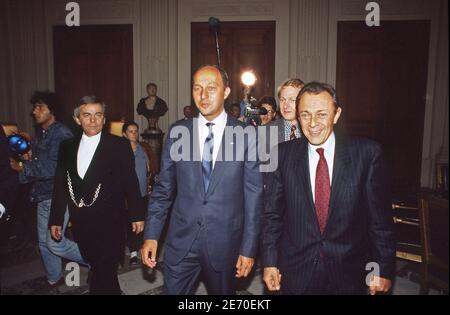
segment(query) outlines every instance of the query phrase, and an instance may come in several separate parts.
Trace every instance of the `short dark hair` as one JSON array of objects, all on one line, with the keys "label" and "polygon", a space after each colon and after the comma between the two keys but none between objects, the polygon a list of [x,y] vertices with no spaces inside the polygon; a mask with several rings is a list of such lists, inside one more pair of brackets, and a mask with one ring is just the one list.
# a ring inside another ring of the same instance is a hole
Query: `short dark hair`
[{"label": "short dark hair", "polygon": [[91,104],[100,104],[102,107],[104,115],[106,112],[106,107],[105,103],[101,99],[96,96],[83,96],[78,102],[74,110],[74,117],[77,117],[78,119],[80,112],[80,108],[82,105]]},{"label": "short dark hair", "polygon": [[338,101],[336,92],[333,86],[329,84],[315,81],[306,84],[302,89],[298,95],[296,99],[296,108],[299,105],[301,97],[305,94],[311,94],[316,95],[321,93],[324,92],[328,93],[332,98],[333,104],[337,107],[335,108],[340,107]]},{"label": "short dark hair", "polygon": [[239,108],[240,111],[240,104],[238,103],[232,103],[229,108],[231,110],[232,107],[236,107]]},{"label": "short dark hair", "polygon": [[271,96],[264,96],[257,102],[257,106],[260,107],[264,104],[267,104],[271,106],[274,112],[278,111],[277,110],[277,104],[275,98]]},{"label": "short dark hair", "polygon": [[137,123],[133,121],[129,122],[125,122],[122,128],[122,132],[125,133],[129,126],[136,126],[139,130],[139,127]]},{"label": "short dark hair", "polygon": [[38,103],[45,104],[46,104],[49,110],[55,117],[55,118],[59,118],[61,113],[61,106],[60,106],[57,98],[55,93],[48,91],[35,91],[31,97],[30,100],[30,104],[34,105]]},{"label": "short dark hair", "polygon": [[222,68],[216,65],[204,65],[197,68],[197,69],[194,73],[194,74],[198,72],[201,69],[208,67],[216,68],[220,73],[223,83],[225,87],[229,87],[229,78],[227,72]]}]

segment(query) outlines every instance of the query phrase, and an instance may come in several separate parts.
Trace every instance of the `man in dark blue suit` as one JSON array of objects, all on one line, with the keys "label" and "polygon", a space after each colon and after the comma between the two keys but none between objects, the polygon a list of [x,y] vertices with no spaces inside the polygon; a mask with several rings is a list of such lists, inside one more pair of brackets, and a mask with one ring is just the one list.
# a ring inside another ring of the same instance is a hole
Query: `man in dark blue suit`
[{"label": "man in dark blue suit", "polygon": [[262,210],[262,200],[263,182],[257,158],[249,152],[256,153],[256,136],[239,137],[234,131],[244,129],[245,125],[224,112],[224,101],[229,95],[228,77],[225,71],[215,66],[203,66],[194,73],[192,94],[196,105],[200,112],[199,117],[178,122],[171,127],[164,149],[159,180],[155,185],[148,206],[148,214],[144,236],[145,241],[141,253],[143,263],[152,268],[155,267],[158,242],[169,209],[174,201],[165,247],[164,276],[166,294],[193,294],[200,274],[210,294],[235,294],[235,277],[246,277],[252,269],[257,248]]},{"label": "man in dark blue suit", "polygon": [[[345,137],[332,131],[343,110],[338,105],[334,88],[324,83],[311,82],[303,87],[297,98],[297,114],[305,137],[284,143],[279,146],[278,169],[267,176],[263,225],[263,245],[264,281],[270,291],[280,290],[284,294],[363,294],[369,285],[371,295],[378,291],[387,292],[391,287],[391,279],[394,275],[395,245],[386,171],[380,145],[366,139]],[[373,271],[367,275],[366,268]]]}]

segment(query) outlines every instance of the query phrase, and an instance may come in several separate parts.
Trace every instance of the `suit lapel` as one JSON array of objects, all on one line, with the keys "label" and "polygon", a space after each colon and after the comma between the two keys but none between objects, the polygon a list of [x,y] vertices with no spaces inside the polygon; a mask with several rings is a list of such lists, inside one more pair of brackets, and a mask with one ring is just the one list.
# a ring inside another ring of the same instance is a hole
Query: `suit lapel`
[{"label": "suit lapel", "polygon": [[197,117],[190,120],[190,124],[188,127],[192,136],[190,138],[191,144],[190,142],[191,154],[191,160],[193,164],[194,172],[196,174],[196,178],[201,180],[196,180],[202,185],[196,185],[201,196],[204,197],[205,193],[203,183],[203,178],[201,160],[201,156],[199,142],[199,132],[198,119]]},{"label": "suit lapel", "polygon": [[[93,190],[91,189],[93,185],[97,186],[99,183],[99,179],[103,178],[102,173],[106,170],[104,162],[108,160],[104,157],[105,151],[105,147],[107,139],[107,132],[102,131],[101,137],[90,164],[87,170],[83,180],[83,193],[88,193]],[[94,178],[97,182],[93,182]]]},{"label": "suit lapel", "polygon": [[308,142],[305,137],[295,141],[300,141],[300,145],[296,147],[298,147],[298,152],[292,156],[298,157],[298,162],[296,165],[296,176],[301,182],[301,186],[304,190],[297,193],[298,198],[302,198],[306,197],[307,201],[308,209],[308,214],[310,217],[312,223],[313,221],[319,234],[320,230],[317,218],[315,207],[313,200],[312,190],[311,186],[310,177],[309,163]]},{"label": "suit lapel", "polygon": [[285,132],[284,119],[279,119],[278,128],[278,139],[279,143],[281,143],[285,141]]},{"label": "suit lapel", "polygon": [[[217,154],[216,161],[212,172],[210,181],[206,195],[209,195],[214,189],[220,179],[221,178],[225,168],[226,162],[225,160],[224,162],[224,156],[223,148],[225,148],[225,130],[227,129],[224,129],[218,153]],[[230,126],[234,126],[234,124],[232,124],[229,116],[227,116],[227,120],[226,125],[225,127]],[[201,166],[200,164],[200,168],[201,170]]]},{"label": "suit lapel", "polygon": [[338,197],[342,195],[345,188],[346,184],[345,178],[351,174],[351,160],[347,144],[344,138],[336,134],[336,140],[334,161],[332,182],[331,191],[329,210],[326,231],[329,224],[332,219],[333,214],[336,210]]},{"label": "suit lapel", "polygon": [[72,145],[70,147],[70,151],[68,155],[69,159],[68,164],[68,169],[71,175],[72,181],[74,181],[81,182],[82,180],[78,173],[77,168],[77,163],[78,157],[77,159],[79,145],[81,140],[81,136],[75,138]]}]

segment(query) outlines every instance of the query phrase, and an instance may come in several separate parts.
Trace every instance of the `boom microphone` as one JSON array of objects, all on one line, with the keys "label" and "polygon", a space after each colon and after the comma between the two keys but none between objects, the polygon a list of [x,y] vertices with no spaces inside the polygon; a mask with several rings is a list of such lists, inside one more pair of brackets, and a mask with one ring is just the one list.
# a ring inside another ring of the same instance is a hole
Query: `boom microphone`
[{"label": "boom microphone", "polygon": [[216,45],[217,61],[219,67],[221,66],[220,61],[220,51],[218,37],[219,24],[219,20],[218,19],[214,17],[210,17],[208,21],[209,29],[214,33]]}]

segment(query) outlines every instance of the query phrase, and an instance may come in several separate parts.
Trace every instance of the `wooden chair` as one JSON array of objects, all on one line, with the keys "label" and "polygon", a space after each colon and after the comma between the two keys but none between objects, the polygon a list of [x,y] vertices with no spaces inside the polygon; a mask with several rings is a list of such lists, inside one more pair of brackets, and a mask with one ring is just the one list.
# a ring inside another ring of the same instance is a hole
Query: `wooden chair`
[{"label": "wooden chair", "polygon": [[428,294],[430,284],[433,288],[437,288],[448,294],[449,268],[449,200],[434,195],[430,193],[422,193],[419,200],[419,213],[420,231],[422,247],[422,276],[420,288],[420,294]]}]

